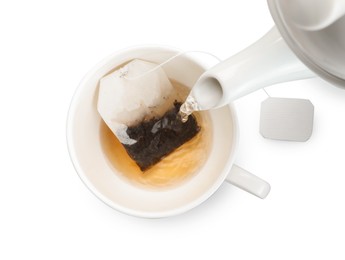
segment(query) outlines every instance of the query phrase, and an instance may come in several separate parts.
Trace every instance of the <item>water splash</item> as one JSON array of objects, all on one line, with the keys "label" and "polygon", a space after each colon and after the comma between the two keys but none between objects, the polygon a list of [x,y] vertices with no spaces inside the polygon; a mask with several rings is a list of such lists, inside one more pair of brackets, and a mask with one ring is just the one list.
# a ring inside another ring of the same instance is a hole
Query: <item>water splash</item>
[{"label": "water splash", "polygon": [[188,117],[195,111],[196,111],[200,110],[198,105],[195,99],[192,95],[189,95],[186,100],[181,106],[179,112],[179,116],[181,117],[181,121],[184,123],[188,121]]}]

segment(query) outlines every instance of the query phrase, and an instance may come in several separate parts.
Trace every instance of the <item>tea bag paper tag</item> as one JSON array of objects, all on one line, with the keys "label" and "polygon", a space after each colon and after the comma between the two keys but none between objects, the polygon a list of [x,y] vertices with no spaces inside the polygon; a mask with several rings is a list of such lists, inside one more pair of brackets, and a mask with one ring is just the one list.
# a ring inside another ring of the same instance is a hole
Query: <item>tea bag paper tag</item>
[{"label": "tea bag paper tag", "polygon": [[314,107],[310,101],[305,99],[285,98],[278,98],[270,97],[261,103],[260,125],[260,132],[263,137],[276,140],[290,141],[305,142],[311,137],[313,129]]}]

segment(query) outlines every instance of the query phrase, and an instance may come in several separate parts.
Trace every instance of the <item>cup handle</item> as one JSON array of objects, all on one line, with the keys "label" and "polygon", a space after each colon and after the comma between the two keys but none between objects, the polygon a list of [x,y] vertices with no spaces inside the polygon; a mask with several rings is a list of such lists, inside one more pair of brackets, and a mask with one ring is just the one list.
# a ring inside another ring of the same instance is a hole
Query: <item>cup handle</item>
[{"label": "cup handle", "polygon": [[264,199],[269,193],[271,188],[269,183],[251,173],[236,165],[233,165],[231,170],[226,178],[226,181],[245,191],[246,191],[262,199]]}]

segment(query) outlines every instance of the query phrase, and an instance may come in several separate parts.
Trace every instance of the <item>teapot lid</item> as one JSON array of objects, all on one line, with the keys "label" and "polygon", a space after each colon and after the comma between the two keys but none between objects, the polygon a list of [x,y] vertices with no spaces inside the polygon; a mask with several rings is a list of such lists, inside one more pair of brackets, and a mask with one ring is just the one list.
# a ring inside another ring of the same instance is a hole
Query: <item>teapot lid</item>
[{"label": "teapot lid", "polygon": [[306,66],[328,82],[345,88],[345,1],[341,0],[280,0],[268,0],[269,9],[277,27],[285,41],[291,49]]}]

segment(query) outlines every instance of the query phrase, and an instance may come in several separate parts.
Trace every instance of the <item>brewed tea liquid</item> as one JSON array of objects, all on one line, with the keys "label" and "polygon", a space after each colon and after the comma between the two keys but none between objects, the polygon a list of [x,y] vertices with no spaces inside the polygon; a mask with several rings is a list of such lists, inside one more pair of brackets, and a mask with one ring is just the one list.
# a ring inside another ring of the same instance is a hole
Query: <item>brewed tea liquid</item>
[{"label": "brewed tea liquid", "polygon": [[[100,128],[102,147],[111,166],[125,179],[135,185],[139,185],[151,188],[173,187],[183,182],[195,174],[203,165],[207,158],[211,148],[211,140],[212,132],[210,119],[207,112],[196,112],[194,114],[201,129],[199,133],[195,137],[178,148],[146,171],[142,172],[138,166],[129,156],[123,146],[112,132],[102,120]],[[175,81],[171,81],[174,87],[179,94],[182,103],[187,96],[189,91],[188,88]]]}]

